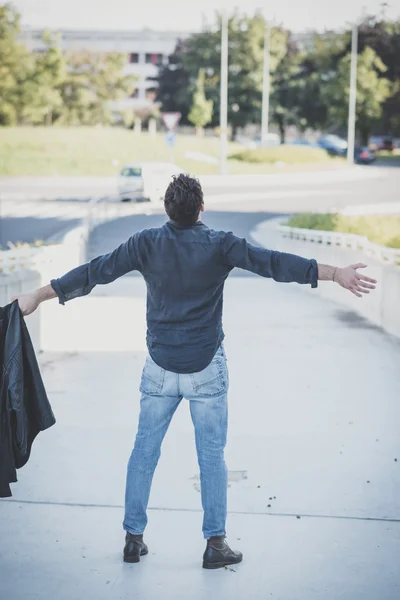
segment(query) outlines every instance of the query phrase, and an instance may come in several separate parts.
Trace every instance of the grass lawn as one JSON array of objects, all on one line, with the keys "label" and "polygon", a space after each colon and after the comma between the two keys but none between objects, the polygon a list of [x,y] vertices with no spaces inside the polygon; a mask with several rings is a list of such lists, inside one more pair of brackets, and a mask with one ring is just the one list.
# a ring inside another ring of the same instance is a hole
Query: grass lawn
[{"label": "grass lawn", "polygon": [[383,151],[376,154],[377,158],[378,164],[394,166],[400,167],[400,149],[397,148],[391,152]]},{"label": "grass lawn", "polygon": [[258,149],[241,149],[237,152],[231,155],[231,158],[244,162],[256,164],[262,163],[269,164],[283,162],[287,164],[296,164],[317,163],[322,162],[326,163],[328,158],[332,161],[324,149],[298,145],[283,145],[275,147]]},{"label": "grass lawn", "polygon": [[395,248],[400,248],[400,215],[381,215],[349,216],[338,214],[327,214],[303,213],[290,218],[287,224],[292,227],[326,231],[333,231],[337,232],[364,235],[372,242],[384,246]]},{"label": "grass lawn", "polygon": [[[153,137],[145,133],[137,135],[132,131],[120,128],[76,128],[40,127],[34,128],[0,128],[0,175],[20,176],[29,175],[62,175],[115,176],[122,165],[130,162],[151,160],[160,161],[170,161],[170,151],[165,142],[163,133]],[[332,159],[323,151],[310,148],[288,146],[243,152],[243,147],[235,143],[229,143],[228,150],[229,159],[228,168],[229,173],[258,174],[272,172],[286,172],[342,168],[346,166],[346,162],[340,159]],[[193,136],[178,136],[174,152],[174,161],[187,172],[197,175],[219,173],[218,164],[212,164],[187,156],[188,153],[198,153],[218,159],[220,146],[217,138],[200,138]]]}]

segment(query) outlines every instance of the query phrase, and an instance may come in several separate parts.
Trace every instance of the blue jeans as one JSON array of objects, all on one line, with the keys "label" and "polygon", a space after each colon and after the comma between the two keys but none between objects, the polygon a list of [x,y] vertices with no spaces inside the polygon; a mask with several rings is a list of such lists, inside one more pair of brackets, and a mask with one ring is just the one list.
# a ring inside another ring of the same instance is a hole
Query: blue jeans
[{"label": "blue jeans", "polygon": [[183,398],[190,402],[190,411],[194,427],[197,453],[200,470],[201,496],[204,514],[203,533],[206,539],[215,536],[225,535],[225,529],[227,506],[227,471],[224,459],[224,452],[227,434],[227,408],[228,372],[224,348],[220,347],[209,366],[202,371],[191,374],[178,374],[161,369],[148,355],[143,372],[140,388],[141,394],[141,406],[138,429],[134,447],[128,465],[126,487],[124,529],[133,534],[142,534],[147,524],[147,508],[153,475],[160,456],[162,442],[175,411]]}]

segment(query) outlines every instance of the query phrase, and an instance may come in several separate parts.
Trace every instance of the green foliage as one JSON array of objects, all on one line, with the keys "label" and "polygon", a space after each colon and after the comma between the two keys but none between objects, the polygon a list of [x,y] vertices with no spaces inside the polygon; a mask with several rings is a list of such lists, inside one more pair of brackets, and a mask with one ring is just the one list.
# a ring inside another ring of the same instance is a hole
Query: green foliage
[{"label": "green foliage", "polygon": [[124,59],[120,54],[111,54],[83,52],[73,52],[66,55],[68,67],[68,72],[60,87],[62,99],[62,109],[58,116],[58,123],[64,125],[88,125],[109,124],[111,120],[111,113],[108,102],[126,97],[134,86],[135,78],[131,76],[127,77],[122,74]]},{"label": "green foliage", "polygon": [[[389,80],[382,76],[387,69],[380,58],[373,49],[367,47],[358,57],[357,82],[357,103],[356,112],[358,124],[363,144],[367,143],[373,123],[381,118],[383,104],[390,95],[391,87]],[[350,65],[350,55],[348,54],[339,61],[337,70],[325,88],[326,101],[329,105],[329,115],[333,121],[342,125],[347,124],[349,93]]]},{"label": "green foliage", "polygon": [[[43,52],[31,52],[18,41],[19,16],[12,4],[0,4],[0,125],[46,124],[69,125],[98,125],[112,122],[110,102],[128,96],[134,89],[134,78],[123,76],[124,56],[110,53],[62,52],[56,39],[45,33]],[[311,34],[304,43],[282,27],[273,27],[270,38],[270,120],[278,125],[283,142],[288,125],[295,124],[301,129],[342,129],[347,124],[351,35],[349,31]],[[400,134],[400,22],[366,17],[359,27],[358,83],[357,96],[357,127],[364,144],[370,133]],[[169,63],[160,67],[158,97],[164,111],[181,111],[183,124],[192,122],[200,129],[208,124],[219,126],[221,17],[217,16],[216,25],[179,41]],[[260,123],[263,75],[263,57],[265,24],[264,17],[258,12],[250,17],[235,11],[229,19],[228,120],[234,135],[238,127]],[[121,114],[122,121],[131,126],[131,118]]]},{"label": "green foliage", "polygon": [[29,79],[25,80],[23,87],[25,90],[26,96],[20,106],[19,119],[19,123],[43,124],[41,123],[51,124],[53,121],[53,115],[62,108],[62,98],[59,87],[65,77],[66,71],[66,65],[65,60],[59,47],[57,39],[52,38],[47,32],[44,36],[46,47],[44,51],[36,55],[32,55],[32,68]]},{"label": "green foliage", "polygon": [[43,124],[49,125],[53,123],[77,125],[82,124],[104,124],[110,122],[109,102],[127,96],[134,86],[134,78],[124,76],[122,72],[124,57],[118,54],[92,54],[87,52],[66,54],[61,51],[57,39],[46,32],[43,39],[45,47],[43,51],[36,53],[28,51],[17,39],[19,31],[19,15],[11,4],[0,5],[0,125]]},{"label": "green foliage", "polygon": [[[350,32],[331,32],[311,35],[305,44],[295,42],[289,31],[274,27],[271,32],[271,81],[270,120],[278,125],[283,141],[287,125],[295,124],[300,128],[335,129],[347,124],[348,103]],[[359,27],[359,81],[357,115],[357,125],[364,142],[373,129],[400,133],[400,22],[390,23],[367,17]],[[265,22],[262,16],[245,17],[236,12],[229,20],[229,68],[228,119],[233,129],[252,123],[261,123],[261,107],[264,31]],[[191,107],[191,101],[199,66],[205,70],[205,95],[214,101],[213,126],[219,125],[220,63],[220,28],[208,29],[179,42],[169,65],[161,68],[159,79],[159,98],[165,110],[178,110],[183,114],[182,122],[187,123]]]},{"label": "green foliage", "polygon": [[[202,32],[192,35],[187,39],[178,43],[175,52],[170,59],[170,64],[161,68],[158,80],[159,84],[158,97],[162,104],[164,110],[177,110],[182,113],[182,123],[187,123],[191,107],[191,102],[200,66],[205,71],[204,91],[207,98],[213,101],[214,107],[212,125],[217,126],[219,122],[220,90],[220,63],[221,21],[219,17],[217,30],[207,29]],[[229,40],[228,119],[234,130],[249,123],[256,123],[260,122],[263,69],[263,53],[265,22],[260,13],[250,18],[236,13],[228,21]],[[270,63],[272,72],[285,53],[287,35],[282,29],[274,28],[271,33],[271,54]]]},{"label": "green foliage", "polygon": [[304,213],[299,214],[294,216],[289,219],[288,225],[292,227],[316,230],[329,231],[336,231],[335,226],[336,228],[337,215],[335,214]]},{"label": "green foliage", "polygon": [[400,215],[377,215],[355,216],[348,216],[340,214],[326,214],[304,213],[294,216],[289,220],[288,225],[292,227],[326,231],[331,231],[361,235],[365,236],[372,242],[384,246],[395,248],[400,248]]},{"label": "green foliage", "polygon": [[29,52],[16,41],[20,28],[20,19],[18,14],[14,8],[10,4],[0,5],[0,125],[13,125],[17,123],[18,119],[18,109],[21,103],[21,98],[24,92],[20,85],[32,69],[32,60]]},{"label": "green foliage", "polygon": [[[248,123],[260,123],[261,111],[263,76],[263,67],[265,24],[264,18],[260,13],[251,18],[237,15],[230,21],[229,74],[228,95],[230,109],[228,115],[233,130]],[[270,70],[273,74],[286,52],[287,32],[279,28],[272,28],[270,35]],[[238,110],[233,110],[236,105]]]},{"label": "green foliage", "polygon": [[[399,136],[400,134],[400,62],[399,58],[400,54],[400,20],[389,22],[383,19],[378,20],[369,16],[359,27],[359,50],[360,54],[365,48],[372,48],[380,58],[387,69],[383,76],[391,82],[391,94],[383,104],[382,117],[379,122],[375,124],[376,132],[380,133],[384,131]],[[351,48],[348,43],[348,50]]]},{"label": "green foliage", "polygon": [[189,121],[197,128],[201,129],[211,122],[213,111],[213,100],[207,100],[205,95],[204,88],[205,74],[204,69],[200,69],[196,83],[196,89],[193,95],[193,103],[192,108],[188,116]]},{"label": "green foliage", "polygon": [[286,53],[279,62],[271,78],[272,89],[271,100],[271,112],[272,120],[278,125],[282,143],[285,143],[285,133],[287,125],[296,125],[303,129],[307,123],[301,114],[301,102],[299,101],[304,85],[304,78],[302,73],[301,62],[302,56],[295,44],[292,43],[289,35],[287,41]]}]

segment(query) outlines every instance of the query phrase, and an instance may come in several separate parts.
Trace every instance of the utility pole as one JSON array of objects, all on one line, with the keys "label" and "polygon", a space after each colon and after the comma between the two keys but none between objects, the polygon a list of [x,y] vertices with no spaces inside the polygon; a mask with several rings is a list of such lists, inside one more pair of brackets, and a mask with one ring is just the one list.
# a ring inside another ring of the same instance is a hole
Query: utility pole
[{"label": "utility pole", "polygon": [[227,170],[227,140],[228,114],[228,21],[227,12],[225,9],[222,14],[221,27],[221,71],[220,94],[220,173],[225,174]]},{"label": "utility pole", "polygon": [[348,123],[348,138],[347,159],[349,163],[354,164],[355,131],[356,123],[356,111],[357,89],[357,69],[358,47],[358,27],[354,25],[352,32],[351,57],[350,84],[349,104]]},{"label": "utility pole", "polygon": [[269,123],[269,104],[270,82],[270,28],[267,19],[265,21],[264,50],[263,65],[263,77],[262,100],[261,130],[261,145],[264,146],[267,144],[267,140]]}]

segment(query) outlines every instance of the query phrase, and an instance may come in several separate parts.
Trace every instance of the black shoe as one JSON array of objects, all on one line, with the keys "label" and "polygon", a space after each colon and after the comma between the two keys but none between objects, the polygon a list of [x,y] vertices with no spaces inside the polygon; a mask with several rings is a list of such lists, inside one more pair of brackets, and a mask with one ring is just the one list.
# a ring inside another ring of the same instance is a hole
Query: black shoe
[{"label": "black shoe", "polygon": [[143,535],[134,535],[128,532],[127,531],[125,541],[126,541],[123,553],[123,558],[124,562],[131,563],[136,563],[140,561],[140,557],[148,554],[148,549],[147,545],[143,541]]},{"label": "black shoe", "polygon": [[208,569],[216,569],[235,564],[240,563],[243,557],[242,553],[231,550],[226,541],[224,536],[217,536],[210,538],[207,542],[207,546],[203,558],[203,568]]}]

